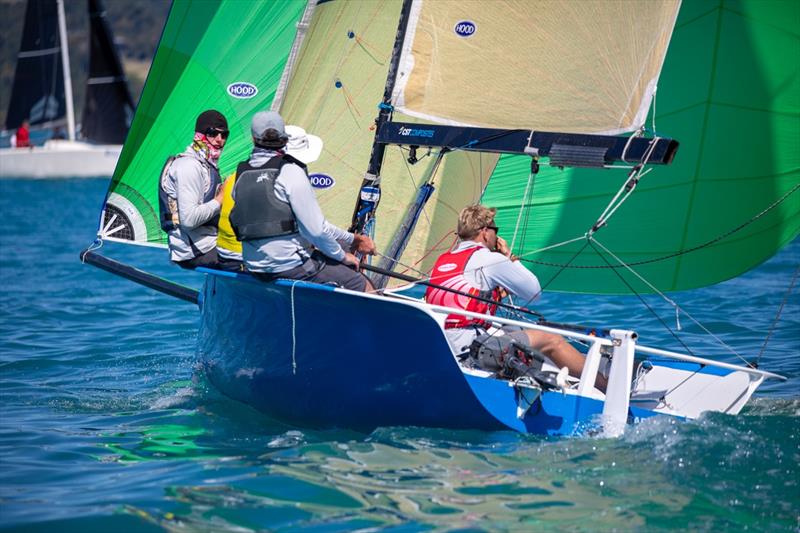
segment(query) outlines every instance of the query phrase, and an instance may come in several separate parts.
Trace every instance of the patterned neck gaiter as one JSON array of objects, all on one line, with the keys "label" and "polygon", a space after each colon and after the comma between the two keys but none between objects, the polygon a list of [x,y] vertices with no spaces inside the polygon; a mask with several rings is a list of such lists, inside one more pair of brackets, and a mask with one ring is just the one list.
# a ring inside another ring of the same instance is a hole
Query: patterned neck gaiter
[{"label": "patterned neck gaiter", "polygon": [[193,150],[209,162],[216,167],[221,154],[221,149],[213,147],[208,141],[208,140],[204,133],[199,132],[195,132],[193,142],[191,146]]}]

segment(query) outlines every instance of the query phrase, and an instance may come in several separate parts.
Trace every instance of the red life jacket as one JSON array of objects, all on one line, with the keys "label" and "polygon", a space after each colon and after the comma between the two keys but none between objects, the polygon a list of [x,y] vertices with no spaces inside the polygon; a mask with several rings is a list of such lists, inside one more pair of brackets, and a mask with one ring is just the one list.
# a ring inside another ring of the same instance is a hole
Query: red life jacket
[{"label": "red life jacket", "polygon": [[16,130],[16,147],[20,148],[25,147],[29,147],[30,145],[29,130],[21,126]]},{"label": "red life jacket", "polygon": [[[484,291],[468,282],[464,274],[467,263],[473,254],[482,247],[474,246],[458,252],[446,252],[437,259],[433,269],[430,281],[435,284],[464,293],[485,298],[490,298],[497,302],[501,301],[499,288],[488,291]],[[425,296],[426,303],[454,308],[478,313],[494,315],[496,311],[497,306],[469,297],[433,287],[428,287]],[[490,325],[487,321],[456,314],[451,314],[446,317],[445,328],[461,328],[476,325],[486,327]]]}]

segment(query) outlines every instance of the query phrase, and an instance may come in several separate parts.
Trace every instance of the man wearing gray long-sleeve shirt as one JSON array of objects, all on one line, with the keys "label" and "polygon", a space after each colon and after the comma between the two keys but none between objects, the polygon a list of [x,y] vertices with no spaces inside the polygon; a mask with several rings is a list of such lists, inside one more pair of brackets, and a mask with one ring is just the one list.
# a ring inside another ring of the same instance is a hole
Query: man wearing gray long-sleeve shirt
[{"label": "man wearing gray long-sleeve shirt", "polygon": [[222,198],[219,173],[217,163],[228,136],[227,122],[224,116],[216,110],[207,110],[200,114],[196,121],[193,142],[169,164],[160,182],[159,195],[162,228],[167,232],[171,260],[183,268],[193,269],[199,266],[218,267],[218,258],[216,250],[217,224]]},{"label": "man wearing gray long-sleeve shirt", "polygon": [[332,283],[345,288],[360,291],[371,290],[372,286],[367,278],[358,272],[359,261],[346,247],[361,253],[374,254],[374,244],[369,237],[346,232],[325,220],[307,175],[304,163],[284,152],[288,140],[283,119],[276,112],[259,112],[253,117],[252,128],[254,147],[249,160],[238,164],[233,192],[234,206],[230,219],[237,237],[242,243],[242,254],[246,269],[266,281],[278,278],[299,279],[321,283]]}]

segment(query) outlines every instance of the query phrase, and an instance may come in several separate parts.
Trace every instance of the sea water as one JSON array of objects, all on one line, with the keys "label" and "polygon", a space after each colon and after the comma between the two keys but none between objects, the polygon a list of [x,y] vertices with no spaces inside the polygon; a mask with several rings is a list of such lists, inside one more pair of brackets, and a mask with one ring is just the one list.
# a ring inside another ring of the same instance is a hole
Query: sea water
[{"label": "sea water", "polygon": [[[107,180],[0,181],[0,227],[2,290],[0,305],[0,529],[19,531],[263,531],[437,530],[504,531],[556,530],[579,531],[738,530],[797,531],[800,518],[800,287],[788,298],[760,361],[761,368],[789,376],[788,382],[766,382],[740,416],[710,415],[686,423],[659,417],[628,428],[623,438],[551,438],[513,433],[383,427],[369,434],[346,431],[312,431],[284,426],[220,395],[197,373],[195,351],[197,308],[80,263],[77,253],[92,242]],[[692,317],[747,359],[757,358],[800,259],[800,241],[795,241],[770,261],[739,278],[705,289],[670,294]],[[587,323],[600,327],[634,325],[644,344],[679,349],[673,338],[637,299],[548,294],[537,306],[550,320]],[[164,250],[106,244],[100,252],[190,286],[199,287],[203,276],[170,266]],[[738,362],[729,350],[699,334],[690,346],[725,361]],[[669,327],[677,328],[673,307],[647,299]],[[679,318],[683,333],[702,331],[685,314]]]}]

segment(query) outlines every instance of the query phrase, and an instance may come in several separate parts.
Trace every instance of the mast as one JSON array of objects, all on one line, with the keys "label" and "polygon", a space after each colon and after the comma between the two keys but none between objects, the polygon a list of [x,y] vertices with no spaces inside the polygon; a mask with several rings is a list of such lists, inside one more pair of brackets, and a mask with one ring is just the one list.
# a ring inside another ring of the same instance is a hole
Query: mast
[{"label": "mast", "polygon": [[374,139],[368,168],[361,186],[361,191],[354,210],[350,231],[363,232],[366,224],[374,216],[380,197],[380,172],[384,156],[386,145],[378,141],[377,133],[381,130],[381,126],[389,121],[392,112],[391,99],[394,90],[400,58],[408,24],[413,0],[403,0],[397,32],[393,49],[384,92],[379,114],[376,120],[376,134]]},{"label": "mast", "polygon": [[64,77],[65,100],[67,115],[68,137],[70,141],[75,141],[75,124],[70,66],[67,39],[65,16],[63,0],[57,0],[59,31],[60,44]]}]

